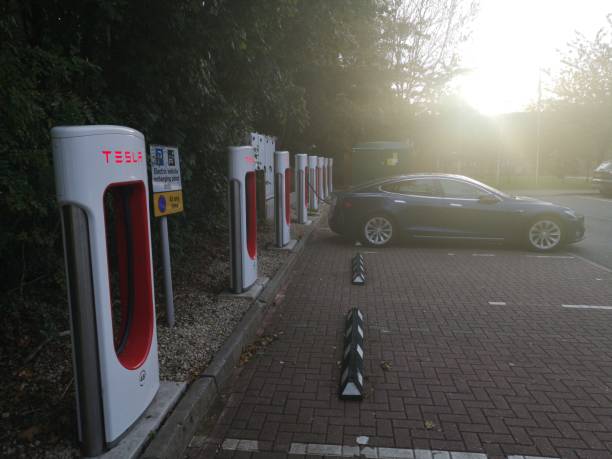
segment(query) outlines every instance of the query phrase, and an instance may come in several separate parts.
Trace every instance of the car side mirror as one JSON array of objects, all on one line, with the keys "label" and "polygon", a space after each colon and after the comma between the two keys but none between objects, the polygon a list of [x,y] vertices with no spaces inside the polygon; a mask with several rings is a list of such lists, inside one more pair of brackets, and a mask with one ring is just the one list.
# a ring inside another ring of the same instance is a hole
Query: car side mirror
[{"label": "car side mirror", "polygon": [[499,202],[500,200],[497,196],[490,194],[486,194],[488,195],[483,195],[479,196],[479,202],[485,204],[495,204]]}]

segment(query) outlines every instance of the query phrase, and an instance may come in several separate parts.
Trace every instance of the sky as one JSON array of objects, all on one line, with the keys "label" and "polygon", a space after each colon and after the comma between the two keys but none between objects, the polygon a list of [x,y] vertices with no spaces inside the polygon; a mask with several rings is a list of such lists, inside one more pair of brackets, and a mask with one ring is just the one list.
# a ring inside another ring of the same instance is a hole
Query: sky
[{"label": "sky", "polygon": [[[606,25],[606,15],[612,12],[612,0],[480,0],[480,11],[472,27],[473,32],[469,41],[463,44],[461,52],[462,64],[471,70],[454,82],[460,96],[482,113],[490,115],[524,110],[526,106],[537,101],[540,68],[555,72],[560,69],[560,55],[558,51],[566,48],[567,43],[573,39],[577,30],[592,39],[600,28]],[[542,71],[542,98],[547,97],[547,88],[551,86],[550,78]]]}]

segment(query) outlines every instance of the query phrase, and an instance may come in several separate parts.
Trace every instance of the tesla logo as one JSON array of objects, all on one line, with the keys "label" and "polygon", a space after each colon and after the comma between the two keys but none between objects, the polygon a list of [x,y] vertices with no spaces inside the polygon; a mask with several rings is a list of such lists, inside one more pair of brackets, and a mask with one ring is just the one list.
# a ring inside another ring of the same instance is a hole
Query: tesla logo
[{"label": "tesla logo", "polygon": [[140,386],[143,386],[146,378],[146,372],[147,371],[143,370],[139,373],[139,382]]},{"label": "tesla logo", "polygon": [[101,152],[105,157],[106,165],[112,162],[116,164],[129,163],[138,163],[143,161],[143,156],[142,152],[118,151],[105,150]]}]

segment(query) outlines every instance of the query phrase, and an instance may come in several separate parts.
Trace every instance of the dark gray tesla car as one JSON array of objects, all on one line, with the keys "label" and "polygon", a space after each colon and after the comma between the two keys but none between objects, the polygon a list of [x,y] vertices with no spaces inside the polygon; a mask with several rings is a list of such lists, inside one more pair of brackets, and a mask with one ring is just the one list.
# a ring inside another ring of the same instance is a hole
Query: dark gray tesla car
[{"label": "dark gray tesla car", "polygon": [[378,180],[357,186],[345,192],[335,192],[332,197],[332,205],[329,216],[329,227],[337,233],[374,246],[384,246],[402,237],[416,238],[463,239],[520,242],[537,251],[550,251],[558,248],[564,244],[576,242],[584,238],[585,229],[583,216],[571,209],[531,198],[509,195],[482,183],[464,176],[444,174],[413,174]]}]

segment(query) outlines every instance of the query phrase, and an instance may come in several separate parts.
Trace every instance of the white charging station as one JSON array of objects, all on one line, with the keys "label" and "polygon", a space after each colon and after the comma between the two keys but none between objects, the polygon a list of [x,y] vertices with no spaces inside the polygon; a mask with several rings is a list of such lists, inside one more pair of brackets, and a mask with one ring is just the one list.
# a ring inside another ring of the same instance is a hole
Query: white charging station
[{"label": "white charging station", "polygon": [[329,158],[325,157],[324,158],[323,165],[324,163],[323,172],[323,196],[325,199],[329,196],[328,184],[329,162]]},{"label": "white charging station", "polygon": [[75,382],[77,392],[78,432],[84,456],[96,456],[113,447],[149,406],[160,386],[159,375],[150,235],[147,166],[144,136],[139,132],[126,127],[101,125],[56,127],[51,130],[57,193],[62,217],[65,257],[67,271]]},{"label": "white charging station", "polygon": [[317,193],[318,187],[318,169],[317,165],[318,163],[317,156],[308,155],[308,172],[307,176],[309,199],[308,197],[309,205],[309,210],[316,213],[319,209]]},{"label": "white charging station", "polygon": [[307,168],[308,156],[305,154],[295,154],[295,194],[296,198],[297,220],[298,224],[307,224],[311,221],[308,220],[308,193],[307,176],[308,166]]},{"label": "white charging station", "polygon": [[328,161],[329,161],[328,166],[328,189],[329,193],[333,193],[333,158],[329,158]]},{"label": "white charging station", "polygon": [[291,205],[291,175],[289,151],[275,151],[274,156],[275,188],[275,223],[276,245],[279,248],[285,247],[290,241]]},{"label": "white charging station", "polygon": [[242,293],[253,285],[257,279],[257,218],[256,195],[256,161],[254,148],[250,146],[242,146],[238,147],[229,147],[228,155],[229,163],[228,180],[230,240],[231,291],[238,294]]},{"label": "white charging station", "polygon": [[320,199],[324,199],[325,198],[324,193],[324,181],[323,177],[324,165],[324,158],[318,155],[317,160],[317,193]]}]

